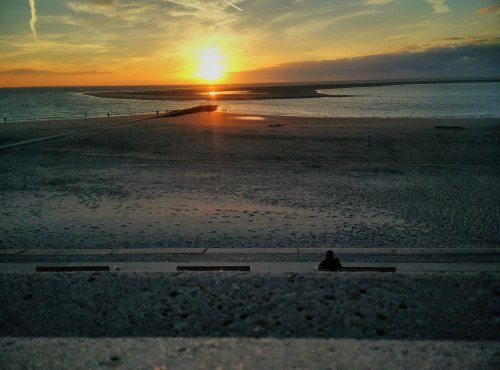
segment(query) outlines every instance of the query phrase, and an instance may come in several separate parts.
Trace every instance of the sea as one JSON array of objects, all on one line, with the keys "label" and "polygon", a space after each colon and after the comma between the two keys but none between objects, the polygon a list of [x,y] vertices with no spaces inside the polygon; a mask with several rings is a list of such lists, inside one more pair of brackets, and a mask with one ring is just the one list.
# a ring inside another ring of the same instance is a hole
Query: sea
[{"label": "sea", "polygon": [[[313,117],[366,117],[447,118],[500,118],[500,82],[469,83],[407,84],[403,85],[360,87],[318,90],[323,93],[338,95],[350,95],[346,97],[329,97],[298,99],[278,99],[219,101],[219,109],[232,113]],[[83,94],[87,92],[134,90],[158,90],[170,88],[173,86],[135,86],[119,87],[104,86],[95,87],[0,88],[0,123],[4,121],[11,122],[92,117],[126,115],[186,108],[208,103],[204,100],[188,101],[170,101],[99,98]]]}]

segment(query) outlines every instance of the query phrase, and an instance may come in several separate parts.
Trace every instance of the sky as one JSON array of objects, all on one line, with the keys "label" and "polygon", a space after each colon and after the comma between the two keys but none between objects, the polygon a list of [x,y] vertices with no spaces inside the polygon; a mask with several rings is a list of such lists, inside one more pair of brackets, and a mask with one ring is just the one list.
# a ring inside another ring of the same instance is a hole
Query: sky
[{"label": "sky", "polygon": [[0,86],[148,85],[211,83],[335,81],[398,78],[500,77],[500,0],[142,0],[0,0]]}]

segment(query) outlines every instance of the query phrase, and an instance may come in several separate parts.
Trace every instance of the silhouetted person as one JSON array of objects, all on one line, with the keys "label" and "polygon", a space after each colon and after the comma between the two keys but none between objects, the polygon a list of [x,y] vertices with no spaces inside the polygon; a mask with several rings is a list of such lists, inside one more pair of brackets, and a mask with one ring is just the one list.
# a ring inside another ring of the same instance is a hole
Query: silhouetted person
[{"label": "silhouetted person", "polygon": [[156,116],[160,115],[159,114],[159,111],[157,109],[156,111]]},{"label": "silhouetted person", "polygon": [[8,122],[7,121],[7,118],[5,116],[4,118],[4,123]]},{"label": "silhouetted person", "polygon": [[326,259],[321,262],[318,267],[318,270],[325,270],[334,271],[342,267],[342,266],[338,258],[335,258],[334,255],[333,251],[329,250],[326,254]]},{"label": "silhouetted person", "polygon": [[107,115],[108,119],[110,117],[110,113],[108,111]]}]

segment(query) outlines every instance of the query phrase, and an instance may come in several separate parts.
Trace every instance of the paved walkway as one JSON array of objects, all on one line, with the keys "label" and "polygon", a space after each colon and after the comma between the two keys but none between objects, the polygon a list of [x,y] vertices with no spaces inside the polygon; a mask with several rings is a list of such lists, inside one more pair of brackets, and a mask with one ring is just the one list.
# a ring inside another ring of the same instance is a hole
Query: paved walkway
[{"label": "paved walkway", "polygon": [[[102,263],[94,262],[38,263],[0,263],[0,273],[36,273],[38,269],[55,270],[59,268],[65,269],[69,272],[74,271],[113,271],[123,273],[133,273],[137,272],[146,273],[161,273],[176,272],[182,270],[190,270],[194,272],[198,269],[203,268],[213,271],[228,272],[235,271],[253,273],[332,273],[315,271],[319,263],[303,262],[250,262],[246,263],[236,262],[152,262],[111,262]],[[343,267],[361,267],[365,268],[372,267],[376,268],[393,267],[399,272],[500,272],[500,263],[361,263],[344,263]],[[334,273],[353,274],[359,271],[343,271]]]},{"label": "paved walkway", "polygon": [[0,353],[4,360],[4,369],[30,368],[35,369],[63,369],[69,367],[76,369],[228,369],[348,369],[474,369],[495,369],[498,365],[499,350],[497,342],[406,340],[380,340],[297,338],[284,339],[276,338],[168,338],[163,337],[151,338],[30,338],[8,337],[0,339]]},{"label": "paved walkway", "polygon": [[[69,270],[76,268],[89,271],[97,267],[102,270],[126,272],[175,272],[183,268],[193,269],[236,270],[254,273],[314,273],[319,263],[323,258],[327,248],[130,248],[107,249],[0,249],[0,273],[35,272],[41,268],[65,268]],[[496,249],[421,248],[415,249],[351,248],[333,249],[342,262],[344,267],[373,267],[378,268],[393,267],[399,272],[500,272],[500,250]]]},{"label": "paved walkway", "polygon": [[339,256],[343,255],[358,254],[408,255],[429,254],[438,255],[455,254],[459,255],[482,254],[500,254],[500,249],[480,249],[448,248],[333,248],[297,248],[292,248],[119,248],[97,249],[0,249],[0,255],[28,255],[32,256],[53,255],[111,255],[176,254],[245,254],[249,255],[262,254],[323,254],[329,249],[333,250]]}]

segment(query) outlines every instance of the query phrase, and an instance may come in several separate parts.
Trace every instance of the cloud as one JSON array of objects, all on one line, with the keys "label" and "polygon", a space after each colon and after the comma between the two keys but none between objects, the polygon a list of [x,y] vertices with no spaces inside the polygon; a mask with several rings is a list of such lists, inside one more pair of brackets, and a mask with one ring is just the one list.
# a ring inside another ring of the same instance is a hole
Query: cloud
[{"label": "cloud", "polygon": [[90,0],[85,2],[70,1],[66,4],[70,10],[76,12],[94,14],[98,14],[102,13],[104,15],[109,14],[109,8],[116,4],[116,1],[112,0]]},{"label": "cloud", "polygon": [[71,15],[41,15],[39,20],[43,23],[52,23],[60,25],[61,24],[65,25],[82,27],[88,25],[88,22],[84,19],[80,17],[76,17]]},{"label": "cloud", "polygon": [[224,2],[228,5],[241,12],[243,12],[243,9],[242,9],[234,4],[229,2],[225,0],[221,0]]},{"label": "cloud", "polygon": [[30,7],[31,13],[30,27],[34,37],[38,36],[37,35],[35,25],[36,25],[37,17],[35,4],[35,0],[29,0]]},{"label": "cloud", "polygon": [[235,73],[234,77],[241,82],[291,82],[326,81],[402,78],[430,78],[463,77],[499,77],[500,65],[500,44],[486,45],[463,45],[456,47],[435,48],[414,52],[400,52],[352,58],[318,61],[307,61],[284,64],[257,70]]},{"label": "cloud", "polygon": [[114,5],[118,2],[115,0],[89,0],[89,2],[95,5],[100,6],[107,6]]},{"label": "cloud", "polygon": [[475,14],[479,15],[488,14],[496,14],[500,13],[500,5],[497,6],[480,8],[475,11]]},{"label": "cloud", "polygon": [[450,8],[445,4],[445,0],[426,0],[433,8],[435,13],[437,14],[446,13],[450,11]]},{"label": "cloud", "polygon": [[[220,0],[165,0],[137,1],[120,3],[120,6],[112,6],[119,3],[115,0],[90,0],[85,2],[72,0],[67,2],[66,6],[74,13],[87,14],[91,18],[96,15],[108,18],[107,25],[114,24],[120,27],[143,25],[147,24],[149,29],[154,26],[164,31],[171,26],[172,33],[179,33],[183,31],[193,33],[193,29],[200,29],[205,34],[215,27],[221,27],[240,18],[234,14],[228,13],[227,9],[240,9],[237,5],[241,0],[224,1]],[[182,28],[175,22],[183,22]]]},{"label": "cloud", "polygon": [[395,1],[396,0],[366,0],[365,3],[367,5],[379,5],[391,3]]},{"label": "cloud", "polygon": [[280,31],[283,34],[287,34],[297,38],[297,40],[307,38],[313,34],[317,34],[338,23],[360,17],[364,17],[377,14],[384,14],[385,12],[381,10],[363,10],[357,12],[338,15],[337,16],[328,14],[322,18],[318,17],[315,21],[294,22],[289,25],[283,26]]},{"label": "cloud", "polygon": [[113,57],[116,53],[116,48],[111,44],[104,41],[98,40],[92,42],[84,41],[80,38],[70,34],[52,35],[48,34],[44,38],[36,40],[27,38],[7,37],[0,40],[0,48],[3,52],[0,56],[0,64],[6,63],[5,65],[12,63],[18,63],[22,65],[28,60],[43,60],[48,57],[52,60],[74,60],[76,65],[81,64],[82,60],[91,61],[100,56]]},{"label": "cloud", "polygon": [[409,33],[402,33],[404,34],[400,34],[391,36],[384,38],[384,40],[388,41],[400,39],[405,38],[411,36],[411,34]]},{"label": "cloud", "polygon": [[13,69],[7,70],[0,71],[0,75],[89,75],[106,74],[110,74],[110,72],[103,72],[94,70],[86,71],[62,72],[46,70],[26,69]]}]

